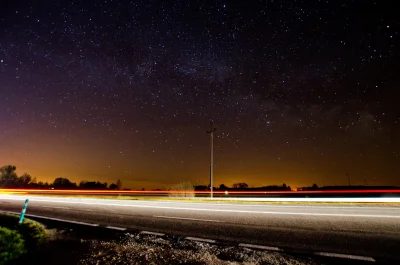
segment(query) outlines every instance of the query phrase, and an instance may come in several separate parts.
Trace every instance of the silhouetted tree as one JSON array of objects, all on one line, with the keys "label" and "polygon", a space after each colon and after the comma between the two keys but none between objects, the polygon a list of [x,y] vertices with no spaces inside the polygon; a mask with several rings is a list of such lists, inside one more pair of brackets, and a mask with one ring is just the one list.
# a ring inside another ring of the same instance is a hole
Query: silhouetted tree
[{"label": "silhouetted tree", "polygon": [[107,182],[101,183],[102,182],[97,182],[97,186],[101,187],[101,189],[107,189],[108,187],[108,183]]},{"label": "silhouetted tree", "polygon": [[312,186],[312,189],[318,189],[318,185],[314,183]]},{"label": "silhouetted tree", "polygon": [[36,182],[38,183],[32,183],[35,181],[33,180],[30,185],[30,187],[32,187],[40,189],[48,189],[49,187],[48,183],[46,181],[45,183],[42,181]]},{"label": "silhouetted tree", "polygon": [[33,182],[33,178],[29,174],[25,173],[19,177],[18,180],[18,185],[22,187],[27,187]]},{"label": "silhouetted tree", "polygon": [[18,183],[18,177],[16,173],[16,167],[12,165],[7,165],[0,168],[0,186],[7,187],[15,187]]},{"label": "silhouetted tree", "polygon": [[228,187],[224,184],[220,184],[219,189],[224,190],[228,189]]},{"label": "silhouetted tree", "polygon": [[81,180],[78,186],[78,187],[82,189],[86,184],[88,182],[86,180],[82,180],[82,182]]},{"label": "silhouetted tree", "polygon": [[52,184],[52,187],[58,189],[70,189],[77,188],[77,187],[76,183],[71,182],[70,180],[66,178],[62,178],[60,177],[55,179]]},{"label": "silhouetted tree", "polygon": [[209,189],[209,186],[205,185],[198,185],[194,186],[195,190],[198,191],[204,191]]},{"label": "silhouetted tree", "polygon": [[119,179],[118,178],[116,185],[117,185],[117,189],[120,190],[122,189],[122,181]]},{"label": "silhouetted tree", "polygon": [[110,183],[109,189],[114,190],[118,190],[118,188],[117,184],[113,183],[111,185]]},{"label": "silhouetted tree", "polygon": [[287,185],[284,183],[282,186],[283,190],[287,190]]},{"label": "silhouetted tree", "polygon": [[94,190],[103,189],[107,189],[108,184],[105,182],[106,183],[102,183],[98,181],[81,181],[79,184],[79,188],[84,189],[90,189]]},{"label": "silhouetted tree", "polygon": [[233,188],[236,189],[246,189],[248,188],[248,184],[244,183],[235,183],[234,185],[233,183]]}]

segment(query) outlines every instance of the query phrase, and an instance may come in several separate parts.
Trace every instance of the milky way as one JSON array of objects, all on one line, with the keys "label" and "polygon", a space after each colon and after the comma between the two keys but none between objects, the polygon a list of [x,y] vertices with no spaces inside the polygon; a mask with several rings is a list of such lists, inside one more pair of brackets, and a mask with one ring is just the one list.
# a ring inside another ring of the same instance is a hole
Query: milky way
[{"label": "milky way", "polygon": [[113,180],[120,177],[131,187],[163,187],[186,179],[200,185],[208,182],[208,124],[212,119],[218,130],[216,134],[215,175],[216,182],[230,184],[237,181],[245,181],[252,185],[289,183],[294,186],[316,183],[325,185],[346,184],[348,172],[357,184],[393,185],[400,184],[397,174],[400,163],[398,88],[399,81],[398,19],[390,1],[147,1],[40,1],[36,3],[21,1],[0,4],[0,164],[14,164],[21,170],[34,174],[39,179],[50,180],[57,176],[65,176],[74,180],[87,179]]}]

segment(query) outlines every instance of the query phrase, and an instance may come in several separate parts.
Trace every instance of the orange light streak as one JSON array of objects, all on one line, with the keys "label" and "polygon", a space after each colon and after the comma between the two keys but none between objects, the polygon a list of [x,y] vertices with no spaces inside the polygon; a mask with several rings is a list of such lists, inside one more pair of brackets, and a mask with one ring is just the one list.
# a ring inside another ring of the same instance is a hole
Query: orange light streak
[{"label": "orange light streak", "polygon": [[[50,189],[46,190],[40,189],[0,189],[0,194],[19,193],[58,193],[89,194],[159,194],[190,193],[194,192],[196,194],[209,194],[211,191],[190,191],[168,190],[159,191],[151,190],[146,191],[138,190],[64,190]],[[320,194],[355,193],[400,193],[400,189],[382,190],[330,190],[308,191],[246,191],[228,191],[229,194]],[[214,191],[215,194],[225,194],[225,190],[223,191]]]}]

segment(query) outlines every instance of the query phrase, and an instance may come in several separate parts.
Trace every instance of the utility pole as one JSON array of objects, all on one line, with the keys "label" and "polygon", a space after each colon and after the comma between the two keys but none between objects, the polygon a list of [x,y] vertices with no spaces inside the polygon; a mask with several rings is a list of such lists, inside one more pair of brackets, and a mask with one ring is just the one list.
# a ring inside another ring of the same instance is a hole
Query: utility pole
[{"label": "utility pole", "polygon": [[351,186],[350,178],[349,173],[346,173],[347,179],[348,177],[349,186]]},{"label": "utility pole", "polygon": [[217,129],[213,127],[213,123],[211,121],[210,123],[210,130],[206,132],[209,134],[210,134],[210,197],[212,200],[213,196],[213,134],[216,130]]}]

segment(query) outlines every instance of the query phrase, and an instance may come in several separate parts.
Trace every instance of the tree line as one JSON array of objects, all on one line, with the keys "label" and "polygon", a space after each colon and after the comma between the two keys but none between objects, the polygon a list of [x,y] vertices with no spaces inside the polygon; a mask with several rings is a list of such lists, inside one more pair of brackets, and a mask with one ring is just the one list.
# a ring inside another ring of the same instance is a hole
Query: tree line
[{"label": "tree line", "polygon": [[[229,187],[224,184],[220,184],[219,187],[213,187],[214,190],[219,190],[230,191],[241,190],[256,191],[260,190],[267,191],[291,191],[291,187],[285,184],[285,183],[281,186],[275,185],[256,187],[251,187],[246,183],[240,182],[242,183],[235,183],[230,187]],[[196,189],[194,190],[199,191],[205,191],[210,189],[210,186],[204,185],[198,185],[193,187]]]},{"label": "tree line", "polygon": [[[110,185],[106,182],[81,180],[78,184],[69,180],[68,178],[59,177],[54,179],[51,183],[47,182],[37,181],[36,178],[26,173],[18,176],[16,172],[16,167],[12,165],[7,165],[0,168],[0,188],[24,188],[47,189],[76,189],[99,190],[122,190],[122,183],[120,179]],[[256,187],[249,187],[248,183],[241,182],[235,183],[230,187],[224,184],[220,184],[219,187],[213,187],[214,190],[233,191],[237,190],[258,191],[256,190],[271,191],[290,191],[291,187],[286,185],[285,182],[282,186],[275,185]],[[198,185],[194,187],[194,191],[205,191],[210,190],[210,185]],[[194,186],[190,184],[192,188]],[[173,188],[179,188],[178,186]]]},{"label": "tree line", "polygon": [[54,179],[54,181],[50,183],[48,182],[37,181],[36,178],[26,173],[18,176],[16,172],[16,166],[11,165],[7,165],[0,168],[0,187],[5,188],[25,188],[48,189],[79,189],[102,190],[106,189],[115,190],[122,190],[122,183],[120,179],[117,180],[116,183],[111,183],[109,186],[107,182],[91,181],[83,180],[78,184],[69,180],[68,178],[64,178],[60,177]]}]

